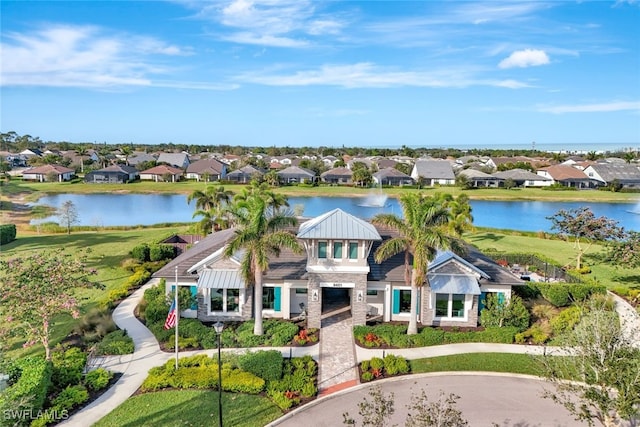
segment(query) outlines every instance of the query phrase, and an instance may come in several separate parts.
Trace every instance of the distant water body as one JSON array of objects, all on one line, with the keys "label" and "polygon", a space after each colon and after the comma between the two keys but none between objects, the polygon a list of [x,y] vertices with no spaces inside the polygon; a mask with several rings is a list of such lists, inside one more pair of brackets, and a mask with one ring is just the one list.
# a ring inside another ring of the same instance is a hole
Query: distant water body
[{"label": "distant water body", "polygon": [[525,144],[498,144],[492,145],[471,143],[467,144],[439,145],[427,146],[424,148],[451,148],[460,150],[483,149],[506,150],[530,150],[534,149],[539,151],[584,154],[593,151],[598,153],[615,152],[640,151],[640,142],[620,143],[594,143],[590,144],[553,143],[531,143]]}]

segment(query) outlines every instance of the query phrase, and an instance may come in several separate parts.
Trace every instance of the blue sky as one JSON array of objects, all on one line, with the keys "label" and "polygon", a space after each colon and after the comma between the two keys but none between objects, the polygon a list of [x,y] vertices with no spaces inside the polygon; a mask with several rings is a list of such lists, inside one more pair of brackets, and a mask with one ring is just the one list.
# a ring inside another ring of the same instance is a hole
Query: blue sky
[{"label": "blue sky", "polygon": [[253,146],[327,146],[402,147],[509,146],[527,144],[616,144],[640,147],[640,4],[636,1],[463,2],[409,1],[325,2],[298,0],[174,1],[1,1],[0,131],[34,135],[44,140],[75,142],[221,144]]}]

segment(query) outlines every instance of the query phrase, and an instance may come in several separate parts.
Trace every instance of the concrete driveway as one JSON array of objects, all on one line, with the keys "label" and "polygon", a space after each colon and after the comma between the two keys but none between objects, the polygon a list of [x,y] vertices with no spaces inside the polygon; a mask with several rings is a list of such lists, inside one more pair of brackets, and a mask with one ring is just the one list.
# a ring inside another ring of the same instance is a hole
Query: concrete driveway
[{"label": "concrete driveway", "polygon": [[449,373],[423,374],[402,377],[363,385],[332,394],[285,416],[274,422],[269,426],[288,427],[310,426],[317,427],[343,425],[343,413],[348,412],[359,424],[358,405],[366,396],[371,401],[368,391],[372,386],[380,385],[385,395],[392,391],[395,396],[395,412],[391,424],[403,426],[407,412],[406,407],[412,394],[420,394],[420,390],[424,388],[431,401],[437,399],[441,390],[447,394],[454,393],[460,396],[457,406],[472,427],[481,426],[540,427],[581,426],[586,425],[574,420],[563,407],[541,397],[542,390],[549,385],[534,377],[484,373],[469,373],[451,372]]}]

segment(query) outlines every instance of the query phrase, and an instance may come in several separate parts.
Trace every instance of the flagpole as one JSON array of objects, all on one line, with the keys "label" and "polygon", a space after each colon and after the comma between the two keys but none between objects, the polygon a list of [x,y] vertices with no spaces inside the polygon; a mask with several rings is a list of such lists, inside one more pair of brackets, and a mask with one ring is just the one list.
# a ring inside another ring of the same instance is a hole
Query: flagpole
[{"label": "flagpole", "polygon": [[178,369],[179,352],[178,339],[178,326],[180,314],[179,308],[178,295],[178,265],[175,268],[175,284],[174,301],[176,313],[175,328],[175,369]]}]

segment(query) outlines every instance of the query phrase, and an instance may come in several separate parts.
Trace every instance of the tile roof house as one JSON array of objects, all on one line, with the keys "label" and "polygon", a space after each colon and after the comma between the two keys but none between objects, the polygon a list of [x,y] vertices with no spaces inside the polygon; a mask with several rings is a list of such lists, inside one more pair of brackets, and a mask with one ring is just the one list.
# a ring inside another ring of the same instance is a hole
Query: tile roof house
[{"label": "tile roof house", "polygon": [[322,173],[320,176],[322,181],[324,182],[336,184],[349,184],[353,183],[352,178],[353,172],[349,169],[345,167],[337,167],[339,168],[334,168]]},{"label": "tile roof house", "polygon": [[255,177],[260,177],[264,175],[264,172],[257,168],[251,165],[247,165],[243,167],[233,171],[226,174],[226,180],[233,182],[240,183],[249,183]]},{"label": "tile roof house", "polygon": [[412,185],[415,183],[412,177],[394,168],[393,167],[382,169],[372,175],[374,184],[395,186]]},{"label": "tile roof house", "polygon": [[501,180],[501,185],[504,185],[504,180],[510,179],[514,182],[516,187],[539,187],[550,186],[553,182],[552,178],[548,178],[523,169],[513,169],[495,173],[492,175]]},{"label": "tile roof house", "polygon": [[312,182],[317,178],[314,172],[310,170],[296,166],[291,166],[277,172],[278,175],[281,182],[286,184],[291,183],[295,183]]},{"label": "tile roof house", "polygon": [[415,163],[410,176],[417,182],[422,181],[428,186],[441,185],[455,185],[455,177],[451,163],[446,160],[424,159],[419,159]]},{"label": "tile roof house", "polygon": [[552,179],[554,184],[556,183],[567,187],[580,188],[590,188],[590,178],[581,170],[569,165],[558,164],[537,170],[536,174]]},{"label": "tile roof house", "polygon": [[609,185],[615,181],[619,182],[623,187],[630,188],[640,188],[640,170],[635,164],[619,163],[596,163],[588,166],[584,169],[584,173],[591,179],[595,181],[596,185],[601,186]]},{"label": "tile roof house", "polygon": [[22,173],[23,180],[30,181],[37,181],[41,182],[48,181],[55,181],[62,182],[71,180],[75,174],[75,170],[59,165],[44,165],[42,166],[36,167],[24,170]]},{"label": "tile roof house", "polygon": [[138,178],[139,172],[132,166],[121,165],[117,164],[118,165],[113,165],[87,173],[84,179],[86,183],[124,183],[131,182]]},{"label": "tile roof house", "polygon": [[140,180],[149,180],[157,182],[178,182],[183,175],[184,171],[182,169],[162,164],[140,172]]},{"label": "tile roof house", "polygon": [[186,169],[190,163],[188,154],[184,153],[162,153],[158,156],[157,163],[165,163],[179,168]]},{"label": "tile roof house", "polygon": [[[399,254],[378,265],[373,259],[373,255],[382,242],[395,235],[394,231],[376,226],[339,209],[335,209],[301,223],[299,227],[291,229],[305,249],[302,255],[285,250],[269,259],[269,267],[263,278],[263,317],[290,319],[300,314],[302,309],[306,307],[308,327],[319,327],[322,314],[334,308],[327,303],[337,303],[349,308],[354,325],[364,325],[369,315],[375,315],[386,321],[408,321],[411,289],[404,282],[404,254]],[[469,248],[468,252],[462,256],[447,252],[439,253],[429,266],[428,281],[419,293],[419,320],[424,325],[463,326],[477,326],[481,302],[488,293],[500,294],[510,299],[512,287],[525,284],[522,280],[473,248]],[[177,268],[177,285],[191,288],[198,301],[197,308],[181,313],[186,317],[196,317],[203,321],[226,321],[251,319],[253,315],[253,292],[239,273],[240,265],[240,253],[227,259],[222,255],[226,244],[234,235],[234,229],[211,233],[152,275],[167,280],[167,293],[176,282],[175,276]]]},{"label": "tile roof house", "polygon": [[189,164],[186,170],[186,179],[195,179],[198,181],[202,180],[207,182],[225,179],[226,176],[227,166],[221,162],[215,159],[201,159]]},{"label": "tile roof house", "polygon": [[459,171],[457,175],[466,177],[471,186],[475,188],[486,187],[498,187],[501,180],[490,174],[485,173],[481,171],[469,168],[471,169],[464,169]]}]

